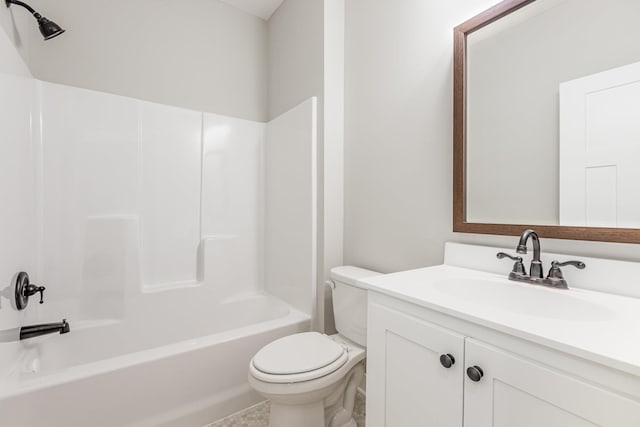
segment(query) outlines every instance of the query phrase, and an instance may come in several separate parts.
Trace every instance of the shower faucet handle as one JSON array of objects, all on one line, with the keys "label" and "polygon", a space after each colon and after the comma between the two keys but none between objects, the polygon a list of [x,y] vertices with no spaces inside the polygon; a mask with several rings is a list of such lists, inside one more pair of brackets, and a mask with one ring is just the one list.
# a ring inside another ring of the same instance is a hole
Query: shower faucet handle
[{"label": "shower faucet handle", "polygon": [[40,292],[40,304],[44,304],[44,291],[47,289],[43,286],[40,286],[30,283],[29,275],[25,272],[21,272],[17,274],[15,289],[15,300],[17,309],[22,310],[26,308],[30,297]]},{"label": "shower faucet handle", "polygon": [[507,258],[511,260],[515,261],[510,275],[517,275],[519,276],[526,275],[526,271],[523,262],[523,258],[519,256],[513,256],[503,252],[500,252],[495,255],[499,259]]},{"label": "shower faucet handle", "polygon": [[39,303],[42,304],[44,303],[43,296],[44,296],[44,292],[46,288],[43,286],[39,286],[31,285],[28,287],[34,287],[28,292],[32,292],[30,295],[30,296],[38,292],[40,293],[40,299]]}]

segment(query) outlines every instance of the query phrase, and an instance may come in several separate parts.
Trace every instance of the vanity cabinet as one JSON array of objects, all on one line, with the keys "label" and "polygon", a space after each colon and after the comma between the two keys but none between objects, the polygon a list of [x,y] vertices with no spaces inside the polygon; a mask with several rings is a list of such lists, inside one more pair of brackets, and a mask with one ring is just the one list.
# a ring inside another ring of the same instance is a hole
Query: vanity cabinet
[{"label": "vanity cabinet", "polygon": [[465,357],[467,366],[480,366],[484,373],[480,381],[474,382],[466,377],[464,389],[464,427],[540,427],[544,426],[573,427],[589,427],[598,426],[625,427],[640,426],[640,403],[557,370],[509,353],[468,337],[465,341]]},{"label": "vanity cabinet", "polygon": [[[471,337],[469,331],[460,331],[460,322],[453,322],[457,330],[449,329],[443,321],[437,325],[420,316],[413,315],[392,307],[369,302],[367,377],[367,427],[584,427],[591,426],[614,427],[640,427],[640,400],[635,396],[627,396],[601,384],[590,381],[589,371],[579,377],[569,373],[561,366],[550,366]],[[440,360],[442,355],[449,355],[456,361],[448,368]],[[428,309],[418,308],[428,314]]]},{"label": "vanity cabinet", "polygon": [[[369,305],[369,314],[367,345],[367,427],[414,427],[419,425],[444,427],[449,426],[462,426],[463,412],[464,336],[393,310],[377,305]],[[453,363],[446,369],[439,360],[441,355],[450,355]]]}]

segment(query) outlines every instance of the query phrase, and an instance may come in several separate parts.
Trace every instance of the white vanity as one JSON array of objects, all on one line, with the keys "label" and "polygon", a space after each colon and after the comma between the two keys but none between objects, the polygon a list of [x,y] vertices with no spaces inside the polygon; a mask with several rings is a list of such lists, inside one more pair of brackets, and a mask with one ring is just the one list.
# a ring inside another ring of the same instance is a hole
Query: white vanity
[{"label": "white vanity", "polygon": [[[640,263],[579,257],[588,267],[583,271],[566,268],[565,274],[570,290],[555,289],[506,280],[512,264],[495,258],[497,252],[505,249],[447,243],[443,265],[368,278],[360,282],[370,288],[368,306],[367,405],[367,427],[490,427],[581,427],[585,426],[640,427]],[[552,259],[567,260],[563,255],[543,254],[545,273]]]}]

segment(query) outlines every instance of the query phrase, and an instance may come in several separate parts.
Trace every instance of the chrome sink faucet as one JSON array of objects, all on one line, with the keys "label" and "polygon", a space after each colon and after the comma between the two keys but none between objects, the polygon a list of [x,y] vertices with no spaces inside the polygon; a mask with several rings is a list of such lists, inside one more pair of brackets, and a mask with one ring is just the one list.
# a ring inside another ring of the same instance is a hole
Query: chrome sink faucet
[{"label": "chrome sink faucet", "polygon": [[520,254],[527,254],[527,243],[530,237],[532,239],[534,252],[530,267],[529,274],[527,274],[524,266],[522,257],[516,256],[512,256],[503,252],[497,254],[498,259],[508,258],[515,261],[512,270],[508,276],[509,280],[552,287],[562,289],[568,289],[567,283],[560,268],[567,265],[573,266],[579,269],[583,269],[587,266],[581,261],[569,261],[565,262],[553,261],[546,279],[543,275],[543,270],[539,237],[537,233],[533,230],[528,229],[523,232],[517,245],[516,252]]},{"label": "chrome sink faucet", "polygon": [[540,255],[541,251],[540,246],[539,236],[534,230],[528,229],[523,232],[521,236],[517,247],[516,252],[520,254],[527,254],[527,243],[530,237],[533,244],[533,258],[531,262],[529,276],[537,278],[543,278],[543,270]]}]

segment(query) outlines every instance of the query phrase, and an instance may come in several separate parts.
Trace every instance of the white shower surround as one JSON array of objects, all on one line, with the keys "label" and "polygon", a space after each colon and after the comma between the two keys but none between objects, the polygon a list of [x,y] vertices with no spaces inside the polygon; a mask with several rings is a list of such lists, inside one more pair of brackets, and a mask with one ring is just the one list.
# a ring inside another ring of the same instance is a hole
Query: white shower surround
[{"label": "white shower surround", "polygon": [[[52,285],[51,290],[75,299],[82,288],[122,294],[141,288],[148,290],[208,281],[201,270],[206,270],[208,240],[223,238],[229,245],[242,244],[238,251],[218,252],[225,265],[232,264],[252,273],[241,278],[243,291],[256,291],[261,287],[258,249],[261,244],[262,154],[265,143],[265,124],[150,103],[128,98],[48,83],[41,83],[41,104],[43,168],[43,273],[42,280]],[[119,266],[108,270],[111,277],[104,276],[104,265]],[[113,258],[124,251],[131,254],[125,259]]]},{"label": "white shower surround", "polygon": [[[0,351],[3,363],[0,373],[0,425],[16,423],[19,407],[24,411],[32,397],[53,402],[21,426],[59,419],[67,426],[94,415],[105,425],[181,425],[214,420],[257,400],[246,384],[247,362],[255,351],[276,337],[308,329],[315,304],[315,155],[315,98],[307,101],[268,124],[176,108],[113,95],[20,78],[20,92],[2,102],[1,109],[13,110],[16,132],[7,153],[25,172],[12,199],[26,202],[25,211],[36,213],[10,237],[18,241],[18,233],[28,231],[20,256],[30,262],[0,268],[28,269],[34,281],[46,285],[45,305],[31,303],[24,312],[15,312],[5,291],[0,309]],[[22,342],[17,341],[18,326],[60,320],[65,317],[71,324],[70,335],[53,335]],[[83,396],[93,403],[70,418],[55,396]],[[159,393],[166,397],[134,409],[127,406],[126,389],[152,396]],[[200,399],[196,402],[187,382],[176,382],[176,371],[191,379]],[[16,78],[0,74],[0,84],[15,87]],[[115,403],[109,412],[99,413],[100,401]],[[21,98],[25,108],[14,111]],[[267,203],[265,194],[279,203]],[[226,378],[222,385],[215,382],[217,377]],[[288,168],[288,161],[301,167]],[[290,222],[292,211],[298,220]],[[8,224],[17,218],[6,216]]]}]

